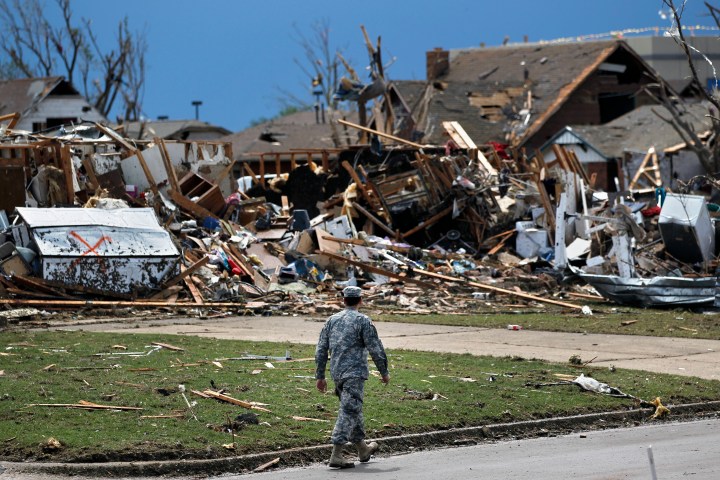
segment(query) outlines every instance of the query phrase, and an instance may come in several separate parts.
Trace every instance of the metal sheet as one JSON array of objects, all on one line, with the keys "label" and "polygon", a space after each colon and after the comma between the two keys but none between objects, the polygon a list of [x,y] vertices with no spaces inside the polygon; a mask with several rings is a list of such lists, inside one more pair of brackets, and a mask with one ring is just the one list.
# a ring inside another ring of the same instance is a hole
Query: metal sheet
[{"label": "metal sheet", "polygon": [[108,210],[89,208],[23,208],[16,208],[23,221],[31,228],[67,226],[102,226],[161,231],[165,231],[159,224],[152,208],[125,208]]},{"label": "metal sheet", "polygon": [[593,287],[604,297],[624,305],[654,307],[652,306],[703,305],[711,305],[715,302],[717,277],[684,278],[680,277],[656,277],[648,279],[638,278],[623,278],[616,276],[587,274],[580,271],[575,271],[580,277]]}]

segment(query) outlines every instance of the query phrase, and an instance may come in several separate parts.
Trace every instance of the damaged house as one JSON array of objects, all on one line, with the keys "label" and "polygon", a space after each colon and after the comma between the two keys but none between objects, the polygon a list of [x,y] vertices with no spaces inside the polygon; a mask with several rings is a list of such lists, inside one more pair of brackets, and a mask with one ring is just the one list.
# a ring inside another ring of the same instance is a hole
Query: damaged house
[{"label": "damaged house", "polygon": [[[563,44],[528,44],[450,51],[438,49],[426,53],[428,78],[425,82],[413,81],[396,81],[392,83],[403,98],[403,104],[397,103],[392,106],[402,111],[405,105],[410,108],[417,137],[423,135],[419,143],[444,144],[448,139],[441,125],[445,121],[456,121],[462,124],[469,135],[478,145],[493,142],[525,148],[530,152],[540,147],[566,125],[603,125],[641,106],[656,103],[643,92],[643,87],[655,81],[656,76],[652,68],[622,40]],[[613,178],[614,172],[598,172],[598,178]]]},{"label": "damaged house", "polygon": [[66,125],[76,125],[84,121],[97,122],[102,122],[106,121],[103,115],[84,98],[74,87],[62,77],[43,77],[0,81],[0,116],[12,114],[19,114],[19,119],[13,128],[31,132],[39,132]]}]

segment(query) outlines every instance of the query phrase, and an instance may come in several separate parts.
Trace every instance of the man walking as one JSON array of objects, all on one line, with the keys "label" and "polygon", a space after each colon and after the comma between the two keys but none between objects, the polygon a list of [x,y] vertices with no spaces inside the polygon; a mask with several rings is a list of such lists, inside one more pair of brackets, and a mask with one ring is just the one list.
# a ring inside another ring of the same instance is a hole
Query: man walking
[{"label": "man walking", "polygon": [[357,287],[346,287],[343,291],[345,309],[329,318],[322,329],[315,353],[317,388],[324,393],[327,389],[325,371],[329,353],[331,353],[330,371],[335,387],[335,393],[340,399],[338,417],[331,438],[333,448],[329,463],[329,468],[351,468],[355,466],[354,462],[346,460],[342,454],[342,447],[349,442],[353,443],[357,450],[360,462],[368,462],[378,447],[377,442],[365,443],[363,408],[364,382],[368,379],[368,365],[367,356],[369,352],[385,384],[390,381],[386,354],[376,330],[369,317],[358,312],[361,301],[361,289]]}]

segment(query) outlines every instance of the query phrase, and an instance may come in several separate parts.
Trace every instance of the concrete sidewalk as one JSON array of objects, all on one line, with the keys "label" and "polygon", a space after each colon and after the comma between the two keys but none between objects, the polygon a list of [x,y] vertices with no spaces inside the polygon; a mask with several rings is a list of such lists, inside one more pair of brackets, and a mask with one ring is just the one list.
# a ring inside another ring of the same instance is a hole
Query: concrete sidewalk
[{"label": "concrete sidewalk", "polygon": [[[577,355],[585,362],[593,359],[592,364],[596,366],[607,366],[720,380],[720,340],[710,340],[618,335],[559,333],[523,330],[514,330],[410,324],[389,322],[374,322],[386,348],[498,356],[518,356],[529,359],[540,359],[555,362],[567,362],[572,355]],[[317,318],[284,316],[280,317],[231,317],[210,319],[180,318],[157,320],[140,319],[88,320],[69,325],[60,324],[49,327],[56,329],[132,333],[163,333],[228,339],[315,344],[325,319]]]}]

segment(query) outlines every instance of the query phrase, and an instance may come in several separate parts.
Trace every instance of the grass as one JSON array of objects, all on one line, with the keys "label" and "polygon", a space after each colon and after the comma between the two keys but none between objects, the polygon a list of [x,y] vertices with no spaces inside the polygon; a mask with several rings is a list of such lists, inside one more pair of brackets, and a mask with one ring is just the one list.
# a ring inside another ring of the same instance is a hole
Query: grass
[{"label": "grass", "polygon": [[[0,458],[7,460],[31,459],[89,461],[173,458],[209,458],[327,443],[334,422],[338,401],[333,395],[315,391],[313,346],[220,340],[187,336],[58,332],[4,332],[0,346]],[[633,407],[633,401],[589,393],[571,385],[534,388],[535,384],[556,381],[555,373],[577,375],[582,371],[627,393],[650,400],[659,395],[666,405],[720,399],[720,382],[627,370],[580,370],[571,366],[518,358],[500,358],[390,350],[391,384],[385,387],[372,377],[366,385],[365,419],[368,436],[379,437],[453,427],[542,418]],[[257,412],[259,424],[240,425],[232,434],[227,428],[237,416],[251,411],[237,406],[193,395],[190,390],[204,390],[214,384],[236,399],[265,403],[272,413]],[[141,407],[142,411],[93,411],[27,405],[43,403],[76,403],[81,400],[110,405]],[[282,356],[288,349],[297,362],[272,361],[273,369],[263,360],[227,360],[247,354]],[[184,351],[161,349],[142,356],[117,355],[129,352],[149,352],[151,341],[180,346]],[[186,385],[188,401],[197,402],[193,409],[199,421],[194,420],[177,386]],[[47,445],[51,436],[63,445],[57,450]],[[181,418],[144,418],[144,416],[180,414]],[[292,416],[312,418],[320,421],[299,421]],[[235,443],[234,451],[222,446]]]},{"label": "grass", "polygon": [[618,306],[610,304],[592,304],[593,315],[585,315],[579,312],[559,313],[552,308],[530,311],[526,307],[516,309],[508,308],[501,312],[495,309],[484,311],[479,307],[468,315],[445,315],[441,314],[419,315],[396,315],[386,314],[373,316],[373,320],[440,325],[481,327],[490,328],[505,328],[509,324],[520,324],[524,329],[542,331],[659,336],[685,338],[720,339],[720,315],[716,312],[706,313],[682,309],[653,310]]}]

